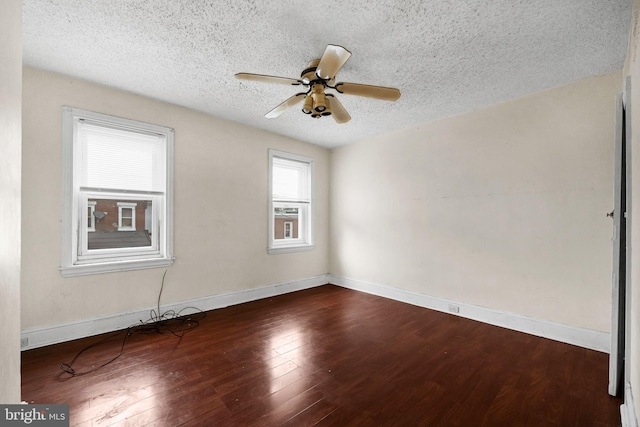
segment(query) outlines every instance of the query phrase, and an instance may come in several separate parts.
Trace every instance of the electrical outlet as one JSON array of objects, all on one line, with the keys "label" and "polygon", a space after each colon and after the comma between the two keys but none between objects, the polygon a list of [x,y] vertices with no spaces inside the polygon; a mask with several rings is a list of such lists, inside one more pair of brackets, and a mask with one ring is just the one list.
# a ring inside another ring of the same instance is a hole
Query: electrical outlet
[{"label": "electrical outlet", "polygon": [[22,337],[20,340],[20,344],[21,348],[27,347],[28,345],[28,341],[29,341],[28,337]]},{"label": "electrical outlet", "polygon": [[452,304],[449,304],[449,311],[452,313],[459,313],[460,311],[460,307],[456,305]]}]

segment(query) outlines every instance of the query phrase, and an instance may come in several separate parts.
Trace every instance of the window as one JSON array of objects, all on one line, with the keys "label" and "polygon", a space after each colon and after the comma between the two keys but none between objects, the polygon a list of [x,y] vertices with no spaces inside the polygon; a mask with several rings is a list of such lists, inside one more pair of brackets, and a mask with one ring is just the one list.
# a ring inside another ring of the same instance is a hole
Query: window
[{"label": "window", "polygon": [[87,229],[90,233],[95,231],[96,215],[95,211],[96,201],[88,201],[88,210],[87,212],[88,216],[88,220]]},{"label": "window", "polygon": [[100,114],[64,106],[63,111],[63,157],[64,167],[63,186],[64,190],[62,275],[68,276],[155,267],[172,265],[172,222],[173,130],[169,128]]},{"label": "window", "polygon": [[269,215],[269,253],[280,253],[313,249],[312,228],[312,217],[313,213],[312,204],[313,159],[297,155],[269,149],[270,198]]},{"label": "window", "polygon": [[117,202],[118,208],[118,231],[136,231],[136,215],[135,215],[137,203],[133,203]]}]

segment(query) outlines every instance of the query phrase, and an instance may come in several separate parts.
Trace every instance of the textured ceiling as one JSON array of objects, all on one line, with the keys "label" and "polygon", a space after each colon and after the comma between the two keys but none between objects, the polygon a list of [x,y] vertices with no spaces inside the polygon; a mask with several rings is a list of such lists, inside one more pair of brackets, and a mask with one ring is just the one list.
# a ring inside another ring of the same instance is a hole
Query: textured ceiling
[{"label": "textured ceiling", "polygon": [[[216,116],[332,148],[376,135],[414,126],[623,67],[631,13],[631,0],[434,0],[428,1],[364,0],[311,2],[259,0],[23,0],[24,64],[81,78],[202,111]],[[321,56],[327,44],[339,44],[353,53],[335,80],[400,88],[402,96],[396,103],[340,94],[339,99],[353,117],[349,123],[338,125],[329,116],[316,121],[295,108],[276,119],[264,119],[264,114],[298,91],[299,87],[237,80],[234,73],[247,72],[297,78],[310,60]]]}]

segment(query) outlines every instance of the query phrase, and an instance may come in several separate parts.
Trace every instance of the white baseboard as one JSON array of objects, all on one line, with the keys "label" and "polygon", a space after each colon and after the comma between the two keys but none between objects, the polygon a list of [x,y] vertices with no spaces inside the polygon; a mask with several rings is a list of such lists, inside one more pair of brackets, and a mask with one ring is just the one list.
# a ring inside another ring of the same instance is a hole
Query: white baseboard
[{"label": "white baseboard", "polygon": [[[179,311],[188,307],[196,307],[200,310],[206,311],[279,295],[323,285],[329,283],[406,303],[452,314],[494,325],[604,352],[609,352],[610,339],[608,333],[573,327],[476,306],[424,295],[390,287],[328,274],[257,288],[249,289],[169,304],[161,305],[161,311],[165,312],[171,310]],[[149,318],[150,311],[156,307],[150,307],[132,312],[44,327],[39,327],[23,330],[21,334],[22,342],[26,341],[26,345],[22,345],[22,350],[26,350],[126,328]],[[451,313],[451,305],[459,309],[458,313]]]},{"label": "white baseboard", "polygon": [[[27,342],[21,349],[26,350],[108,332],[120,330],[149,319],[151,310],[156,307],[150,307],[132,312],[84,320],[46,327],[39,327],[23,330],[21,334],[21,342]],[[161,305],[161,312],[172,310],[177,312],[190,307],[195,307],[200,310],[206,311],[279,295],[323,285],[329,283],[329,274],[317,276],[258,288],[249,289],[169,304]],[[190,313],[186,309],[185,314]]]},{"label": "white baseboard", "polygon": [[620,406],[622,427],[638,427],[638,421],[636,416],[634,403],[632,389],[630,384],[626,382],[624,393],[624,404]]},{"label": "white baseboard", "polygon": [[[331,274],[330,283],[347,288],[443,312],[526,333],[595,350],[608,353],[610,349],[610,337],[609,333],[570,326],[522,316],[515,314],[429,296],[395,288],[337,276]],[[459,312],[451,311],[457,308]]]}]

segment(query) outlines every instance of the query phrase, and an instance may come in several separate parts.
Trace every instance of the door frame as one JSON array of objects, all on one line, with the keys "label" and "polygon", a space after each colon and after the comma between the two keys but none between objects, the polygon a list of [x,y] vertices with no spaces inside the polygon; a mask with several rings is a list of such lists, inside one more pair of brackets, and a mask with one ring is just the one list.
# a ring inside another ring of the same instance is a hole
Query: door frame
[{"label": "door frame", "polygon": [[625,132],[624,127],[626,116],[624,105],[623,93],[616,96],[616,104],[614,154],[614,206],[611,215],[613,220],[612,241],[612,299],[609,368],[609,382],[608,391],[611,396],[621,396],[624,377],[625,344],[626,314],[626,225],[625,221],[626,211],[626,179]]},{"label": "door frame", "polygon": [[631,177],[631,106],[630,102],[631,86],[631,78],[626,77],[624,90],[616,99],[616,130],[614,150],[614,208],[613,217],[614,221],[613,232],[612,295],[611,326],[611,343],[609,363],[609,395],[623,397],[625,386],[629,381],[630,339],[631,297],[631,205]]}]

